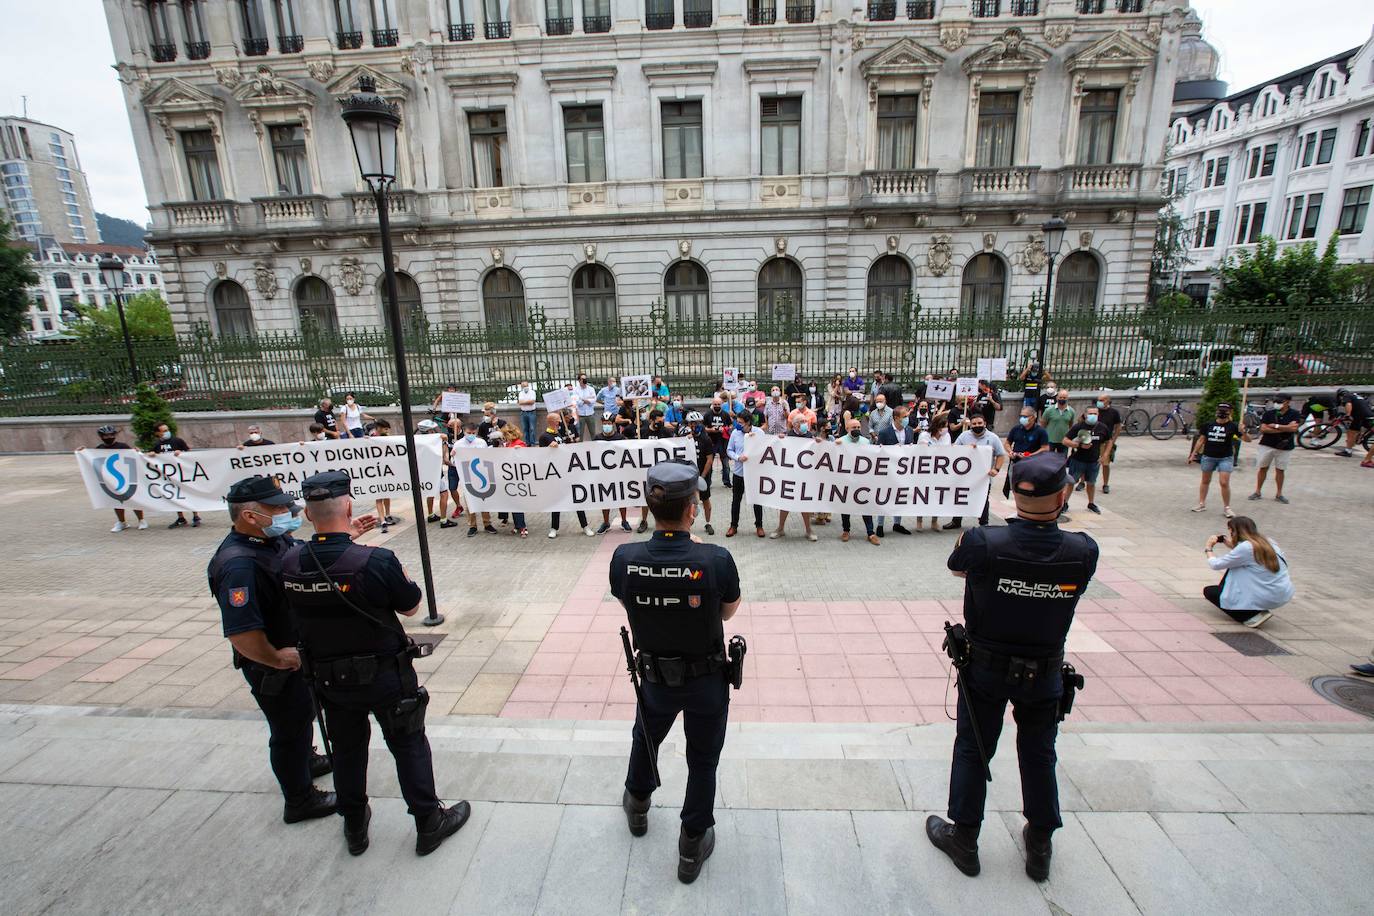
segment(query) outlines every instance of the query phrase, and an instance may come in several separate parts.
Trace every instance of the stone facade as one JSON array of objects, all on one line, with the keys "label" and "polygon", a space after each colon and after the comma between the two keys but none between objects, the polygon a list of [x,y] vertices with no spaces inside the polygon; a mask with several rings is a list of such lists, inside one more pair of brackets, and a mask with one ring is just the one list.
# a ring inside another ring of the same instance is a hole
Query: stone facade
[{"label": "stone facade", "polygon": [[[453,21],[460,3],[293,0],[288,34],[263,43],[233,4],[182,4],[200,15],[157,20],[160,4],[146,0],[106,0],[105,5],[154,221],[153,234],[177,326],[220,322],[215,305],[247,295],[253,330],[296,329],[300,298],[331,299],[340,326],[380,325],[380,251],[373,203],[363,190],[337,103],[367,74],[401,107],[401,172],[391,206],[398,268],[412,280],[429,321],[486,321],[484,287],[498,267],[515,271],[525,301],[554,318],[608,313],[643,314],[667,293],[669,268],[686,259],[705,270],[711,315],[754,314],[759,307],[761,271],[773,257],[799,269],[805,312],[863,312],[875,260],[891,254],[925,309],[959,309],[965,265],[987,252],[1003,273],[1001,308],[1022,308],[1045,281],[1038,225],[1055,212],[1070,220],[1065,254],[1082,249],[1098,274],[1095,308],[1145,298],[1178,41],[1197,23],[1182,0],[1108,3],[1101,14],[1081,13],[1075,0],[990,4],[964,1],[766,6],[753,0],[678,1],[648,16],[635,0],[610,0],[607,16],[590,16],[596,5],[538,9],[532,0],[485,4],[507,20]],[[673,103],[698,102],[701,177],[670,177],[667,146],[680,141]],[[980,168],[980,104],[992,92],[1013,93],[1002,155]],[[474,112],[504,115],[502,175],[496,182],[474,155]],[[1106,154],[1080,163],[1084,98],[1112,97]],[[598,104],[603,160],[584,168],[570,109]],[[879,152],[879,123],[893,94],[911,109],[890,157]],[[609,269],[614,289],[575,311],[575,286],[587,287],[589,263]],[[794,100],[801,125],[778,127],[779,98]],[[337,5],[358,14],[355,23],[335,21]]]}]

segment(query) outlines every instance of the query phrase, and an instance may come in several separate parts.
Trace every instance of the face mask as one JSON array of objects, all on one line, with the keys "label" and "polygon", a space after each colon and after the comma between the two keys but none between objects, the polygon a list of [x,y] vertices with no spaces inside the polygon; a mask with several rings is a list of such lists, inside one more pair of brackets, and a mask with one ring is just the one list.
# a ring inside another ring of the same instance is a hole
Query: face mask
[{"label": "face mask", "polygon": [[744,427],[742,423],[737,422],[733,424],[733,429],[743,431]]},{"label": "face mask", "polygon": [[259,433],[254,433],[249,435],[249,439],[254,442],[261,441],[262,437]]},{"label": "face mask", "polygon": [[851,439],[856,441],[860,438],[860,434],[857,430],[850,433],[849,436]]},{"label": "face mask", "polygon": [[170,430],[161,433],[160,438],[164,440],[168,440],[173,436]]},{"label": "face mask", "polygon": [[894,422],[895,426],[900,429],[906,427],[907,423],[906,418],[896,418]]},{"label": "face mask", "polygon": [[977,426],[972,426],[971,430],[974,436],[979,437],[983,436],[985,432],[985,427]]},{"label": "face mask", "polygon": [[1088,423],[1096,423],[1098,419],[1098,415],[1094,414],[1087,414],[1085,418]]},{"label": "face mask", "polygon": [[922,406],[918,409],[918,414],[922,416],[927,415],[929,411],[928,407]]},{"label": "face mask", "polygon": [[116,440],[112,437],[108,438],[104,437],[101,437],[101,442],[107,445],[112,445]]},{"label": "face mask", "polygon": [[613,424],[603,424],[602,429],[603,433],[608,435],[612,433],[614,428]]},{"label": "face mask", "polygon": [[275,537],[298,530],[302,523],[302,518],[298,515],[288,512],[272,516],[272,523],[263,529],[264,536]]},{"label": "face mask", "polygon": [[323,440],[327,438],[324,433],[320,433],[313,437],[317,440]]},{"label": "face mask", "polygon": [[1056,402],[1059,407],[1064,407],[1068,404],[1066,399],[1058,399]]},{"label": "face mask", "polygon": [[354,399],[350,397],[350,398],[346,399],[346,403],[350,405],[355,404]]},{"label": "face mask", "polygon": [[675,400],[672,402],[674,407],[680,409],[682,405],[682,400]]},{"label": "face mask", "polygon": [[815,393],[816,389],[817,388],[813,385],[809,387],[809,392],[811,393]]},{"label": "face mask", "polygon": [[878,402],[875,406],[875,410],[880,411],[885,410],[887,405],[882,402]]},{"label": "face mask", "polygon": [[809,424],[804,422],[798,425],[798,432],[802,434],[807,434],[810,430]]},{"label": "face mask", "polygon": [[464,434],[464,441],[471,443],[476,440],[475,434]]},{"label": "face mask", "polygon": [[1024,416],[1019,418],[1020,425],[1024,426],[1028,426],[1031,424],[1032,418]]},{"label": "face mask", "polygon": [[849,378],[854,379],[858,375],[854,372],[850,372],[849,374]]},{"label": "face mask", "polygon": [[1096,401],[1096,406],[1101,409],[1106,407],[1106,403],[1101,400]]}]

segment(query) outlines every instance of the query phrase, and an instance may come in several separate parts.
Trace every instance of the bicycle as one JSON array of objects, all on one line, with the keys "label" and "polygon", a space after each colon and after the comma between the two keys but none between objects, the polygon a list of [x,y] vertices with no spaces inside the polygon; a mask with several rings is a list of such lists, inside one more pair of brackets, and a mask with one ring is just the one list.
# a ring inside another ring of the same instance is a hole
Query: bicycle
[{"label": "bicycle", "polygon": [[1150,416],[1149,412],[1142,408],[1134,408],[1138,396],[1132,396],[1125,406],[1127,408],[1123,425],[1123,433],[1127,436],[1137,437],[1145,435],[1149,428]]},{"label": "bicycle", "polygon": [[1252,438],[1259,435],[1264,410],[1253,402],[1247,402],[1245,413],[1241,420],[1243,429],[1247,436]]},{"label": "bicycle", "polygon": [[1175,400],[1168,411],[1152,416],[1149,421],[1148,428],[1150,435],[1159,440],[1168,440],[1181,433],[1187,436],[1190,428],[1190,419],[1194,416],[1193,411],[1184,407],[1182,400]]},{"label": "bicycle", "polygon": [[[1319,420],[1302,428],[1299,433],[1298,443],[1302,448],[1315,451],[1324,449],[1343,441],[1343,435],[1351,426],[1351,418],[1344,413],[1333,416],[1330,420]],[[1367,450],[1374,446],[1374,428],[1364,432],[1359,442],[1359,447]]]}]

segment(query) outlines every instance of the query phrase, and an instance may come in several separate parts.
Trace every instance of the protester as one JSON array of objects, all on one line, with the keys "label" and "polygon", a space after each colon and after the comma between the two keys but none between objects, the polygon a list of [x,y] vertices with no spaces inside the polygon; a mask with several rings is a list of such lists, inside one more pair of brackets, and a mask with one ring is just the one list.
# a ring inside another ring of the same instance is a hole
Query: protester
[{"label": "protester", "polygon": [[788,415],[787,421],[790,429],[798,418],[804,420],[810,430],[814,431],[817,425],[817,411],[810,406],[804,395],[795,396],[793,408]]},{"label": "protester", "polygon": [[670,389],[664,382],[661,376],[654,375],[651,381],[651,393],[662,399],[666,399],[670,397]]},{"label": "protester", "polygon": [[[930,446],[950,446],[952,443],[948,428],[948,415],[941,411],[930,418],[928,428],[920,433],[917,441],[919,445]],[[923,530],[924,526],[924,517],[918,516],[916,522],[918,531]],[[938,530],[938,517],[930,517],[932,531]]]},{"label": "protester", "polygon": [[978,394],[973,400],[968,412],[971,416],[977,414],[983,416],[987,429],[995,429],[998,413],[1003,409],[1000,394],[996,388],[989,381],[979,380],[978,385]]},{"label": "protester", "polygon": [[1095,514],[1100,514],[1100,508],[1095,504],[1096,488],[1104,446],[1111,440],[1111,430],[1101,419],[1100,410],[1095,406],[1086,407],[1082,420],[1071,427],[1061,442],[1069,452],[1067,467],[1068,473],[1073,482],[1061,508],[1061,520],[1068,521],[1068,507],[1074,485],[1082,483],[1087,491],[1087,508]]},{"label": "protester", "polygon": [[[442,522],[440,527],[452,527],[442,523],[448,521],[446,517],[448,499],[449,455],[443,432],[438,422],[432,419],[418,421],[414,435],[440,435],[441,465],[437,496],[425,496],[426,523]],[[436,512],[436,497],[438,504]]]},{"label": "protester", "polygon": [[[551,414],[546,419],[546,430],[539,436],[538,443],[540,447],[556,448],[569,441],[559,422],[557,414]],[[577,510],[577,522],[587,536],[595,536],[596,531],[589,525],[585,511]],[[548,538],[553,539],[558,536],[561,518],[561,512],[552,512]]]},{"label": "protester", "polygon": [[454,420],[462,421],[461,415],[456,412],[445,412],[441,411],[443,395],[445,392],[450,393],[458,393],[458,387],[455,383],[450,383],[445,386],[444,391],[437,393],[431,403],[431,412],[436,415],[440,416],[445,427],[450,429],[450,425]]},{"label": "protester", "polygon": [[1336,454],[1342,457],[1352,457],[1352,450],[1364,433],[1374,427],[1374,410],[1365,398],[1352,391],[1343,388],[1337,391],[1337,401],[1351,421],[1346,431],[1346,441],[1345,446],[1337,450]]},{"label": "protester", "polygon": [[762,409],[763,421],[763,430],[766,435],[783,436],[788,432],[788,416],[789,412],[787,404],[782,398],[782,390],[775,384],[771,389],[769,398],[764,404]]},{"label": "protester", "polygon": [[[482,419],[478,422],[477,437],[484,442],[489,442],[492,432],[498,429],[497,405],[493,402],[486,402],[483,406]],[[455,432],[455,438],[460,435],[464,423],[458,420]]]},{"label": "protester", "polygon": [[275,445],[274,441],[263,437],[259,426],[255,424],[249,426],[247,430],[248,434],[247,438],[241,443],[241,447],[257,447]]},{"label": "protester", "polygon": [[[391,525],[399,524],[401,520],[391,515],[391,498],[375,499],[375,513],[380,523],[380,530],[385,533]],[[372,437],[384,437],[391,435],[391,429],[389,421],[382,419],[376,419],[369,430],[368,435]]]},{"label": "protester", "polygon": [[597,416],[601,411],[599,410],[597,390],[588,384],[586,372],[580,372],[573,390],[575,404],[582,441],[592,441],[596,433]]},{"label": "protester", "polygon": [[[640,424],[638,438],[642,440],[671,438],[675,435],[675,431],[669,428],[665,420],[665,414],[648,410],[645,414]],[[646,532],[648,527],[648,510],[647,505],[640,508],[640,517],[636,532],[641,534]]]},{"label": "protester", "polygon": [[1234,448],[1241,438],[1240,429],[1233,419],[1231,405],[1223,403],[1217,406],[1214,420],[1201,425],[1189,456],[1189,463],[1199,461],[1202,473],[1199,491],[1199,503],[1190,511],[1201,512],[1206,511],[1206,500],[1213,473],[1217,473],[1226,518],[1235,517],[1230,505],[1230,476],[1234,469]]},{"label": "protester", "polygon": [[[789,425],[786,434],[779,438],[797,438],[812,439],[812,433],[810,425],[807,421],[804,414],[798,412],[793,415],[794,419],[789,419]],[[785,527],[789,514],[789,510],[779,510],[777,528],[767,536],[772,539],[779,539],[785,537]],[[805,536],[808,541],[814,542],[818,540],[812,529],[813,517],[811,512],[801,512]]]},{"label": "protester", "polygon": [[[988,429],[988,422],[983,412],[971,411],[968,420],[969,428],[960,434],[953,444],[957,446],[991,449],[992,455],[991,467],[988,472],[988,496],[979,519],[979,526],[985,526],[989,523],[990,511],[990,498],[992,481],[1000,471],[1007,458],[1007,452],[1002,440]],[[953,530],[963,527],[963,517],[954,517],[942,527],[946,530]]]},{"label": "protester", "polygon": [[1023,384],[1023,406],[1030,407],[1039,412],[1041,408],[1041,396],[1042,386],[1047,386],[1052,380],[1050,373],[1042,367],[1038,359],[1030,359],[1018,377]]},{"label": "protester", "polygon": [[[101,443],[94,448],[102,450],[133,450],[131,445],[117,440],[118,430],[113,425],[103,425],[96,431]],[[122,532],[129,527],[126,521],[126,513],[124,509],[117,508],[113,510],[117,520],[115,525],[111,529],[112,533]],[[146,521],[142,510],[133,510],[138,522],[137,526],[138,530],[146,530],[150,527]]]},{"label": "protester", "polygon": [[314,422],[321,425],[328,439],[340,439],[337,422],[333,409],[331,398],[324,398],[319,403],[318,409],[314,415]]},{"label": "protester", "polygon": [[[165,422],[156,427],[157,438],[150,454],[162,454],[171,453],[174,457],[192,449],[185,440],[175,435]],[[178,512],[176,520],[168,525],[169,530],[187,526],[187,521],[184,512]],[[201,523],[199,513],[192,511],[191,527],[199,527]]]},{"label": "protester", "polygon": [[928,400],[923,396],[918,400],[915,410],[909,416],[910,426],[918,433],[929,431],[933,414]]},{"label": "protester", "polygon": [[859,375],[856,367],[851,367],[842,383],[845,389],[851,393],[856,392],[861,393],[865,391],[865,380]]},{"label": "protester", "polygon": [[679,395],[672,395],[666,410],[663,414],[663,421],[666,427],[675,434],[686,424],[686,412],[683,405],[683,398]]},{"label": "protester", "polygon": [[1275,487],[1275,500],[1283,504],[1289,504],[1289,499],[1283,494],[1286,472],[1296,444],[1296,435],[1302,419],[1301,415],[1292,408],[1292,395],[1280,393],[1274,396],[1267,410],[1261,415],[1260,438],[1257,448],[1258,466],[1255,489],[1248,499],[1255,501],[1262,499],[1262,491],[1269,468],[1274,467]]},{"label": "protester", "polygon": [[528,442],[534,440],[536,429],[536,410],[537,396],[533,385],[528,381],[522,381],[519,385],[517,392],[517,404],[520,411],[520,420],[522,437]]},{"label": "protester", "polygon": [[559,417],[565,441],[569,443],[575,443],[581,441],[580,423],[573,408],[566,408],[559,412]]},{"label": "protester", "polygon": [[344,432],[351,437],[360,439],[364,437],[364,423],[374,420],[361,405],[357,403],[355,395],[351,392],[346,395],[344,404],[341,410],[341,416]]},{"label": "protester", "polygon": [[730,463],[727,459],[726,453],[730,435],[733,425],[733,417],[725,410],[724,401],[719,395],[712,399],[710,407],[704,415],[704,424],[710,439],[713,450],[722,472],[722,483],[728,489],[732,488]]},{"label": "protester", "polygon": [[[464,435],[455,445],[467,448],[484,448],[491,447],[490,440],[482,438],[479,434],[479,424],[474,421],[468,421],[464,426]],[[468,524],[467,537],[472,538],[478,535],[477,515],[471,507],[470,500],[465,507]],[[481,515],[483,531],[490,534],[495,534],[499,533],[491,523],[491,513],[483,511]]]},{"label": "protester", "polygon": [[1061,453],[1067,453],[1069,449],[1062,441],[1067,437],[1069,429],[1075,424],[1077,417],[1075,409],[1068,405],[1068,391],[1060,389],[1055,392],[1053,403],[1045,408],[1040,421],[1045,429],[1051,450]]},{"label": "protester", "polygon": [[[892,425],[883,429],[878,436],[878,445],[912,445],[918,442],[921,431],[913,428],[910,422],[910,411],[904,407],[899,407],[895,412]],[[893,532],[909,536],[912,532],[902,525],[902,516],[895,516],[893,520]],[[884,538],[884,516],[877,516],[876,532],[879,538]]]},{"label": "protester", "polygon": [[[846,434],[839,440],[840,444],[847,448],[860,448],[869,444],[861,435],[860,422],[857,418],[848,418],[846,422]],[[880,546],[881,542],[875,531],[873,515],[863,515],[862,518],[865,528],[867,540],[875,546]],[[841,541],[846,542],[850,540],[852,520],[850,515],[841,513]]]},{"label": "protester", "polygon": [[[727,447],[727,456],[733,463],[731,522],[726,534],[727,538],[734,537],[737,532],[741,505],[745,489],[744,466],[748,459],[744,452],[750,437],[761,434],[755,432],[753,417],[748,413],[742,413],[736,419]],[[762,506],[756,504],[752,506],[757,537],[765,537]]]},{"label": "protester", "polygon": [[1103,443],[1100,461],[1102,485],[1101,490],[1104,495],[1110,494],[1110,476],[1111,466],[1116,454],[1117,444],[1124,427],[1122,416],[1111,404],[1111,395],[1104,392],[1096,400],[1100,423],[1106,426],[1111,432],[1109,440]]},{"label": "protester", "polygon": [[602,413],[613,411],[618,409],[617,399],[624,395],[615,376],[608,376],[607,384],[597,391],[597,397],[601,404]]},{"label": "protester", "polygon": [[[1204,549],[1211,569],[1225,571],[1220,584],[1204,587],[1203,596],[1234,620],[1252,628],[1260,627],[1273,616],[1271,612],[1289,602],[1294,596],[1294,587],[1289,574],[1286,558],[1276,544],[1260,533],[1254,521],[1248,517],[1240,516],[1228,520],[1228,532],[1226,536],[1215,535],[1209,538]],[[1213,550],[1219,543],[1231,549],[1222,557],[1213,556]]]},{"label": "protester", "polygon": [[310,439],[314,441],[321,441],[328,438],[325,428],[319,423],[312,422],[308,427]]},{"label": "protester", "polygon": [[893,428],[894,412],[889,405],[885,394],[879,393],[874,396],[874,407],[868,412],[869,430],[869,436],[875,440],[880,436],[883,431]]},{"label": "protester", "polygon": [[710,436],[707,432],[702,414],[695,410],[686,415],[683,423],[677,431],[677,436],[692,439],[696,449],[698,473],[701,484],[699,488],[699,497],[705,521],[704,530],[707,535],[714,536],[715,530],[711,522],[711,477],[715,461],[715,456]]},{"label": "protester", "polygon": [[[1021,459],[1049,450],[1049,438],[1044,428],[1038,425],[1036,411],[1031,406],[1023,406],[1018,419],[1018,425],[1007,434],[1005,441],[1012,465]],[[1003,492],[1004,498],[1011,498],[1010,485],[1012,476],[1010,470],[1005,479]]]},{"label": "protester", "polygon": [[906,406],[901,387],[890,373],[883,373],[883,383],[875,393],[875,401],[877,394],[883,395],[889,408],[895,411],[897,408]]}]

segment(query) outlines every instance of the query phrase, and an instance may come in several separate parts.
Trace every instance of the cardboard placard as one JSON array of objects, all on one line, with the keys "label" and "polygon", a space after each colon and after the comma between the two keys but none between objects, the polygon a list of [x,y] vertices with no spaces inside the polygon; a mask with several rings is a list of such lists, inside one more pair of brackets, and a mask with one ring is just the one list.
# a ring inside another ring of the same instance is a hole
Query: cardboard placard
[{"label": "cardboard placard", "polygon": [[633,399],[646,399],[650,397],[652,392],[652,375],[640,375],[630,376],[622,376],[621,382],[623,397],[628,400]]},{"label": "cardboard placard", "polygon": [[723,388],[728,391],[737,391],[739,387],[739,370],[735,367],[728,367],[723,370]]},{"label": "cardboard placard", "polygon": [[927,399],[933,401],[949,401],[953,399],[955,395],[955,383],[947,381],[937,380],[927,381],[926,394]]},{"label": "cardboard placard", "polygon": [[470,413],[471,408],[471,398],[468,392],[452,392],[446,391],[441,393],[440,410],[445,413],[464,414]]},{"label": "cardboard placard", "polygon": [[547,411],[552,413],[574,406],[572,392],[560,387],[552,389],[544,394],[543,399]]},{"label": "cardboard placard", "polygon": [[1231,365],[1231,378],[1236,379],[1243,379],[1266,378],[1269,357],[1265,355],[1246,355],[1233,357]]},{"label": "cardboard placard", "polygon": [[974,378],[958,378],[955,383],[955,393],[956,397],[976,397],[978,394],[978,379]]},{"label": "cardboard placard", "polygon": [[776,381],[794,381],[796,377],[796,364],[774,364],[772,368],[772,379]]},{"label": "cardboard placard", "polygon": [[979,358],[977,362],[977,378],[986,381],[1003,381],[1007,379],[1008,361],[1004,358]]}]

